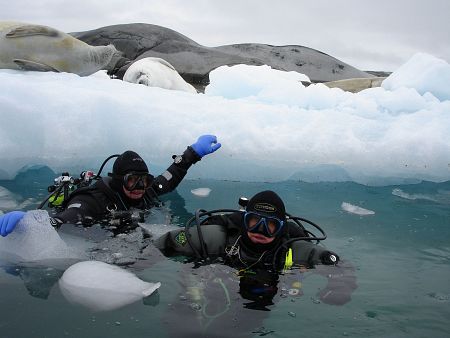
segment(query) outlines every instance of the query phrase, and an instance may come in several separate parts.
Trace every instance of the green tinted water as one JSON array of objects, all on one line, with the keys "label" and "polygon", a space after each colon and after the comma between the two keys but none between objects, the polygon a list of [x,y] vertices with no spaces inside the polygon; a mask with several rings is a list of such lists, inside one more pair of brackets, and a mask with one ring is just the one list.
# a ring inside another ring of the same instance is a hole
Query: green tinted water
[{"label": "green tinted water", "polygon": [[[237,201],[240,196],[250,197],[260,190],[271,189],[283,196],[289,213],[313,220],[326,230],[328,238],[323,244],[354,265],[358,288],[351,294],[351,301],[341,306],[324,304],[316,294],[327,285],[327,278],[313,271],[297,271],[280,277],[272,305],[265,306],[269,311],[248,309],[249,301],[240,292],[238,279],[231,268],[220,265],[192,269],[190,264],[168,260],[152,264],[151,258],[139,268],[130,268],[139,278],[149,281],[161,281],[162,285],[157,293],[144,300],[114,311],[95,313],[80,306],[68,303],[55,283],[62,271],[45,267],[24,268],[3,262],[0,272],[0,337],[7,337],[231,337],[265,336],[270,337],[333,337],[340,336],[363,337],[449,337],[450,297],[450,182],[386,187],[370,187],[349,183],[321,183],[309,184],[300,182],[258,183],[195,180],[183,182],[177,190],[165,199],[174,223],[181,225],[197,209],[237,208]],[[347,213],[340,208],[343,201],[374,211],[375,215],[363,216]],[[10,182],[8,188],[25,198],[38,196],[40,188],[26,191]],[[190,191],[200,187],[208,187],[213,189],[207,198],[195,197]],[[299,295],[292,294],[293,285],[301,285]]]}]

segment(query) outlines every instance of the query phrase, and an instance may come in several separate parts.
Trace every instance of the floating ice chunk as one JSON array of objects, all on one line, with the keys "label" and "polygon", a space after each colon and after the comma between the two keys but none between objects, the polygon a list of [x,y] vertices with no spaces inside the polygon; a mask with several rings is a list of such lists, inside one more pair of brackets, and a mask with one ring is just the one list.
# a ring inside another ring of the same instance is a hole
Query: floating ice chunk
[{"label": "floating ice chunk", "polygon": [[344,202],[341,204],[341,208],[345,211],[349,213],[356,214],[361,216],[374,215],[375,213],[376,212],[367,209],[361,208],[363,207],[356,206],[346,202]]},{"label": "floating ice chunk", "polygon": [[396,188],[392,190],[392,195],[400,197],[406,199],[410,200],[414,200],[418,198],[417,197],[407,193],[402,190],[398,188]]},{"label": "floating ice chunk", "polygon": [[69,248],[65,242],[61,238],[51,224],[48,213],[42,210],[34,210],[28,212],[17,225],[14,231],[5,238],[0,237],[0,258],[12,262],[31,262],[44,260],[63,259],[77,259],[81,258],[81,253],[76,252],[73,248]]},{"label": "floating ice chunk", "polygon": [[150,295],[160,287],[161,283],[151,283],[142,281],[132,273],[122,269],[116,266],[97,261],[85,261],[73,265],[66,270],[59,281],[59,286],[63,294],[70,302],[83,305],[95,311],[106,311],[116,309],[132,303]]},{"label": "floating ice chunk", "polygon": [[405,199],[412,200],[426,200],[436,202],[443,202],[444,201],[441,197],[441,201],[439,199],[439,198],[428,195],[422,194],[409,194],[398,188],[394,188],[392,192],[392,195],[400,197]]},{"label": "floating ice chunk", "polygon": [[195,196],[202,197],[206,197],[210,195],[211,189],[209,188],[199,188],[191,190],[191,193],[195,195]]}]

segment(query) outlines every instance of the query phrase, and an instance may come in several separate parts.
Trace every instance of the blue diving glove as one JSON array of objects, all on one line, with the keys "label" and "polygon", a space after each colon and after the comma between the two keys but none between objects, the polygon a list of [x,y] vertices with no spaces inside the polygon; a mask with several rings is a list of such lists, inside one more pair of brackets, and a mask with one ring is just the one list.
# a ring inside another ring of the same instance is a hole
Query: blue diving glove
[{"label": "blue diving glove", "polygon": [[203,135],[198,138],[197,142],[191,145],[191,146],[200,158],[204,156],[214,152],[221,147],[221,143],[217,143],[217,137],[213,135]]},{"label": "blue diving glove", "polygon": [[26,213],[22,211],[13,211],[0,216],[0,232],[1,236],[5,237],[13,231],[17,224],[23,217]]}]

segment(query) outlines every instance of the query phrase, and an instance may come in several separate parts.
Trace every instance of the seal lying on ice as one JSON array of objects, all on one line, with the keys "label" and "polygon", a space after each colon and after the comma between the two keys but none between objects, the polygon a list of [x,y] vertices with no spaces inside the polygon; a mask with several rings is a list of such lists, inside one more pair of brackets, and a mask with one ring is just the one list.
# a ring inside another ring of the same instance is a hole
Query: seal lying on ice
[{"label": "seal lying on ice", "polygon": [[86,76],[105,68],[110,62],[114,54],[119,53],[113,45],[103,46],[91,46],[67,34],[50,27],[38,25],[15,22],[0,22],[0,68],[39,71],[69,72],[77,74],[81,76]]},{"label": "seal lying on ice", "polygon": [[135,62],[128,68],[123,77],[123,80],[128,82],[142,84],[152,87],[158,87],[167,89],[184,91],[193,93],[197,93],[194,87],[186,82],[179,74],[171,64],[160,58],[148,57],[139,60]]}]

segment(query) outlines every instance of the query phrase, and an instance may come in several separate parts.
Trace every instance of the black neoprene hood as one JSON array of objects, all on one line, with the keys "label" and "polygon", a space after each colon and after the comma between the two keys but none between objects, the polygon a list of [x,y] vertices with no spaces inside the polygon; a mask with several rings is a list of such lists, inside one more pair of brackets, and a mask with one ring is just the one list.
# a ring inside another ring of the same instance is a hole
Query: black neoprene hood
[{"label": "black neoprene hood", "polygon": [[275,217],[284,220],[286,216],[285,207],[284,203],[278,195],[274,191],[266,190],[268,191],[263,191],[253,196],[249,201],[246,208],[246,211],[253,212],[270,217]]},{"label": "black neoprene hood", "polygon": [[119,156],[115,161],[113,167],[113,174],[118,175],[124,175],[131,172],[137,172],[148,173],[148,168],[145,162],[136,152],[128,150]]}]

